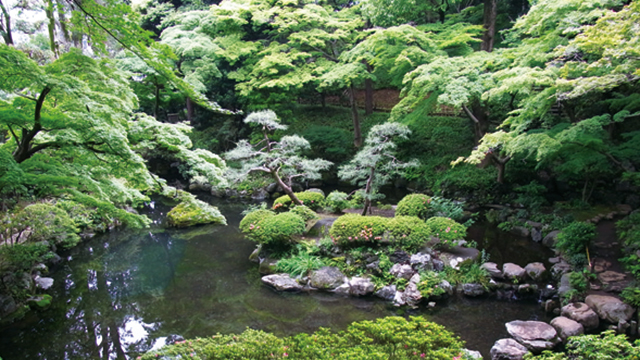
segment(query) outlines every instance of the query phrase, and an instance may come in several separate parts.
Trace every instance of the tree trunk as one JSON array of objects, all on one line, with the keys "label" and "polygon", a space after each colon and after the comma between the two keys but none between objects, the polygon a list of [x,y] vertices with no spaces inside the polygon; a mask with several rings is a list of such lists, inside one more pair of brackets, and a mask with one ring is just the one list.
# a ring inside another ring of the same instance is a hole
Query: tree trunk
[{"label": "tree trunk", "polygon": [[14,44],[12,36],[11,19],[9,11],[4,5],[1,0],[0,1],[0,9],[2,10],[2,14],[4,21],[4,27],[0,25],[0,32],[4,40],[6,45],[12,45]]},{"label": "tree trunk", "polygon": [[[366,78],[364,83],[365,87],[365,115],[371,115],[373,112],[373,95],[374,91],[373,86],[373,82],[370,78]],[[373,70],[371,66],[367,62],[363,60],[368,72],[371,73]]]},{"label": "tree trunk", "polygon": [[497,13],[497,0],[484,0],[484,27],[485,31],[482,39],[481,50],[488,52],[492,52],[494,44],[495,32]]},{"label": "tree trunk", "polygon": [[284,182],[280,177],[277,171],[272,171],[271,174],[274,179],[283,190],[290,198],[295,205],[303,205],[303,204],[297,197],[290,186],[284,183]]},{"label": "tree trunk", "polygon": [[359,115],[356,102],[355,89],[352,84],[349,89],[350,101],[352,117],[353,124],[354,130],[354,145],[357,149],[362,146],[362,137],[360,124]]},{"label": "tree trunk", "polygon": [[324,93],[320,93],[321,101],[321,105],[324,110],[326,107],[326,95]]},{"label": "tree trunk", "polygon": [[365,199],[364,206],[362,214],[362,216],[366,216],[367,212],[371,213],[371,201],[370,197],[372,190],[372,184],[375,174],[375,167],[372,167],[370,171],[370,175],[366,183],[365,188]]},{"label": "tree trunk", "polygon": [[492,158],[496,167],[498,171],[497,182],[501,184],[505,183],[504,182],[504,177],[506,164],[511,158],[512,157],[508,156],[501,158],[495,153],[494,153]]},{"label": "tree trunk", "polygon": [[16,162],[20,163],[30,158],[33,154],[31,146],[32,141],[42,128],[41,121],[41,113],[43,104],[47,95],[51,90],[47,87],[45,87],[40,94],[36,102],[34,117],[34,124],[32,129],[30,130],[23,129],[21,138],[13,155]]},{"label": "tree trunk", "polygon": [[64,2],[63,2],[59,0],[57,2],[58,18],[61,32],[65,41],[68,42],[72,39],[67,28],[66,20],[64,10]]},{"label": "tree trunk", "polygon": [[194,108],[192,100],[188,97],[186,99],[187,116],[187,120],[191,122],[193,120],[194,112]]},{"label": "tree trunk", "polygon": [[478,102],[472,105],[473,111],[465,105],[462,106],[463,109],[468,116],[474,123],[474,138],[476,145],[477,145],[486,132],[488,125],[486,118],[486,115],[483,109]]},{"label": "tree trunk", "polygon": [[154,110],[154,115],[153,115],[156,120],[158,120],[159,107],[160,97],[160,85],[156,82],[154,82],[155,90],[154,97],[155,95]]},{"label": "tree trunk", "polygon": [[50,44],[50,49],[56,57],[58,57],[57,46],[55,39],[55,25],[54,10],[54,6],[52,0],[48,0],[47,5],[45,11],[48,21],[48,25],[47,25]]}]

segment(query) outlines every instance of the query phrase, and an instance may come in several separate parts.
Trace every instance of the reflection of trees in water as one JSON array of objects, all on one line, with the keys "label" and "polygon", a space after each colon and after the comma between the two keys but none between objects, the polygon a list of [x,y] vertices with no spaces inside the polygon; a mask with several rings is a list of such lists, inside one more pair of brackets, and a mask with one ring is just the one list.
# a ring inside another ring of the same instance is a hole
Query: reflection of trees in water
[{"label": "reflection of trees in water", "polygon": [[69,341],[54,339],[54,341],[63,341],[65,358],[118,359],[126,359],[128,353],[137,353],[148,350],[151,346],[151,340],[145,335],[155,327],[140,322],[136,315],[140,313],[139,300],[148,301],[148,296],[161,297],[165,289],[172,280],[175,272],[175,266],[184,251],[184,241],[172,239],[165,233],[156,234],[136,232],[115,232],[100,240],[87,262],[74,265],[74,269],[67,277],[67,285],[62,296],[70,300],[66,307],[66,318],[67,326],[56,326],[67,333],[57,335]]}]

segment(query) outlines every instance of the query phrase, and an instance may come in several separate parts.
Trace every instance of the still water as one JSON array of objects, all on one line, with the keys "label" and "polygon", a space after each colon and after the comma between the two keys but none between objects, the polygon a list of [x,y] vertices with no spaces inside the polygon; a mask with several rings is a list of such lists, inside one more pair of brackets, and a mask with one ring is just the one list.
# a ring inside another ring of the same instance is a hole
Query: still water
[{"label": "still water", "polygon": [[[374,298],[348,298],[325,293],[292,294],[275,292],[261,283],[257,265],[246,260],[255,245],[240,234],[238,226],[245,204],[212,200],[227,218],[228,226],[206,226],[183,230],[165,230],[161,222],[168,208],[158,203],[149,215],[158,223],[150,229],[138,231],[124,230],[104,234],[82,244],[65,255],[69,260],[54,271],[53,305],[46,311],[30,314],[23,320],[0,330],[0,357],[5,360],[24,359],[133,359],[141,353],[175,340],[177,335],[186,338],[209,336],[218,333],[238,333],[248,327],[284,335],[313,331],[322,326],[338,330],[346,328],[351,322],[393,315],[422,315],[435,322],[445,325],[467,342],[467,348],[481,351],[486,358],[495,340],[508,336],[503,323],[513,320],[547,319],[535,302],[456,298],[431,309],[425,307],[409,311],[392,307],[387,302]],[[542,260],[547,254],[529,241],[516,238],[481,227],[474,227],[469,235],[486,248],[492,260],[501,263],[504,258],[524,266],[527,262]]]}]

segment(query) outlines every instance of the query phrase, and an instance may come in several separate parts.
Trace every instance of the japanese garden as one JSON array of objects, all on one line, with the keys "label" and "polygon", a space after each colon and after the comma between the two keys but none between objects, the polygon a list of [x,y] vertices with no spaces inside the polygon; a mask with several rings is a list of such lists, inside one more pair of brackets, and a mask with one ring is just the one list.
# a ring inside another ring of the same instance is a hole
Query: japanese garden
[{"label": "japanese garden", "polygon": [[640,0],[136,0],[0,0],[0,359],[405,359],[472,360],[640,359]]}]

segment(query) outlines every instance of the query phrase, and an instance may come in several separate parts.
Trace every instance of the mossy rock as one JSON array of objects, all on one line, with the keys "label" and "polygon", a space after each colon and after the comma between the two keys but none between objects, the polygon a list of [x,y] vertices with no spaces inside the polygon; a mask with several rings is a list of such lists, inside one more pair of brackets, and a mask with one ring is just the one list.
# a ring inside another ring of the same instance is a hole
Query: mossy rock
[{"label": "mossy rock", "polygon": [[46,310],[51,305],[52,297],[52,296],[48,294],[44,294],[42,295],[36,296],[31,298],[27,300],[27,305],[29,305],[32,309],[37,310]]},{"label": "mossy rock", "polygon": [[202,224],[208,224],[212,223],[217,224],[226,225],[226,219],[217,208],[199,200],[190,200],[188,201],[183,201],[168,212],[167,217],[170,225],[176,227],[187,227]]}]

